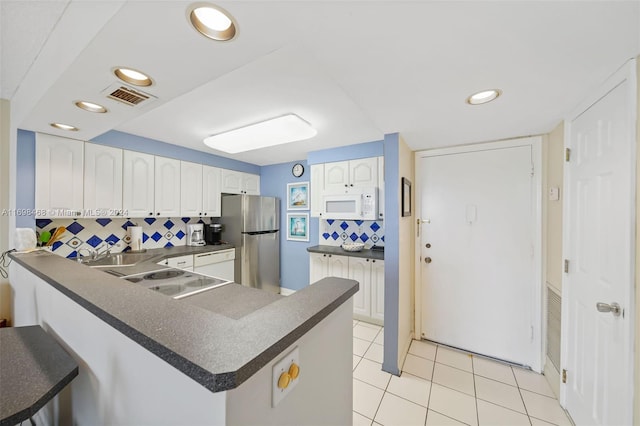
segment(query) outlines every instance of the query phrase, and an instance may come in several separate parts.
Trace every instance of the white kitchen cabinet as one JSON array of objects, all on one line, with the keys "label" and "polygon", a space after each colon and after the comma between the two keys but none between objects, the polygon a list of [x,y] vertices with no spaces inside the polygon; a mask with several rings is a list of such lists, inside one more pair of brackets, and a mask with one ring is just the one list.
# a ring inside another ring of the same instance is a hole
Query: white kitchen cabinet
[{"label": "white kitchen cabinet", "polygon": [[123,209],[126,216],[132,218],[153,216],[155,208],[154,200],[155,198],[155,159],[153,155],[136,152],[134,151],[124,150],[123,157]]},{"label": "white kitchen cabinet", "polygon": [[371,268],[370,266],[371,260],[363,258],[349,258],[349,279],[357,280],[360,284],[359,291],[354,296],[354,315],[359,315],[367,317],[370,316],[371,308]]},{"label": "white kitchen cabinet", "polygon": [[348,258],[349,257],[322,253],[310,253],[310,285],[325,277],[332,276],[343,278],[348,278],[349,273],[348,270]]},{"label": "white kitchen cabinet", "polygon": [[377,183],[378,191],[378,219],[383,220],[384,218],[385,191],[384,164],[384,156],[380,156],[378,159],[378,185]]},{"label": "white kitchen cabinet", "polygon": [[260,195],[260,176],[248,173],[225,169],[222,169],[222,188],[221,192],[226,193],[237,194]]},{"label": "white kitchen cabinet", "polygon": [[85,143],[84,150],[84,217],[102,217],[123,216],[123,149],[89,143]]},{"label": "white kitchen cabinet", "polygon": [[372,259],[371,264],[371,308],[370,317],[383,323],[384,319],[384,294],[385,290],[384,261],[381,260]]},{"label": "white kitchen cabinet", "polygon": [[194,255],[182,255],[184,256],[179,256],[168,258],[157,263],[160,265],[167,266],[171,268],[176,268],[194,272],[193,271],[194,265]]},{"label": "white kitchen cabinet", "polygon": [[202,204],[203,216],[214,217],[221,217],[221,194],[222,172],[220,168],[203,165],[202,195]]},{"label": "white kitchen cabinet", "polygon": [[180,160],[156,156],[155,159],[155,195],[154,200],[155,212],[155,216],[162,217],[178,217],[180,214],[180,205],[181,201],[180,194],[181,188],[180,177]]},{"label": "white kitchen cabinet", "polygon": [[354,296],[354,318],[382,325],[384,321],[384,260],[317,253],[309,253],[310,263],[310,283],[312,284],[323,278],[331,276],[353,279],[359,282],[359,290]]},{"label": "white kitchen cabinet", "polygon": [[322,217],[322,200],[324,189],[324,164],[311,164],[310,185],[310,217]]},{"label": "white kitchen cabinet", "polygon": [[45,134],[36,133],[35,191],[35,199],[36,217],[59,217],[63,216],[80,217],[84,206],[83,182],[84,142]]},{"label": "white kitchen cabinet", "polygon": [[326,163],[324,165],[324,191],[331,193],[341,193],[346,191],[352,187],[378,187],[378,157],[369,157],[360,159],[345,161]]},{"label": "white kitchen cabinet", "polygon": [[202,216],[203,196],[203,165],[184,161],[180,161],[180,184],[181,188],[180,193],[180,215],[184,217],[195,217]]},{"label": "white kitchen cabinet", "polygon": [[181,216],[186,217],[219,217],[221,214],[221,169],[204,165],[182,161],[181,164]]}]

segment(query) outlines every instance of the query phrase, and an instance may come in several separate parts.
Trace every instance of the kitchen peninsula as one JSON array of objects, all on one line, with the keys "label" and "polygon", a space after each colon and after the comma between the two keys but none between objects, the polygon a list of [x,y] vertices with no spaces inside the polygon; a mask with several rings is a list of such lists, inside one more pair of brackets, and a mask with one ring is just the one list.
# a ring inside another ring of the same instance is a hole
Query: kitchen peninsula
[{"label": "kitchen peninsula", "polygon": [[[359,290],[357,281],[334,278],[326,278],[287,297],[245,287],[234,283],[176,300],[106,273],[43,251],[12,255],[11,282],[14,294],[15,326],[39,324],[64,347],[80,365],[80,374],[66,390],[68,394],[55,399],[41,414],[46,418],[67,411],[75,424],[299,424],[347,424],[351,422],[352,358],[352,296]],[[277,387],[278,374],[273,367],[297,348],[300,373],[295,387],[276,405],[271,396],[283,391]]]}]

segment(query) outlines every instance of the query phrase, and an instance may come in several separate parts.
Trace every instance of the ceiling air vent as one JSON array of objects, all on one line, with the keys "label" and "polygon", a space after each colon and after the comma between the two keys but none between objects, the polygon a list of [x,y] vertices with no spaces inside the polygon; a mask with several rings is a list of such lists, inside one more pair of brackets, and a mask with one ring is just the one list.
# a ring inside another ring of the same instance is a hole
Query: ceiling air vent
[{"label": "ceiling air vent", "polygon": [[149,103],[156,99],[154,96],[121,84],[115,83],[106,88],[103,92],[108,98],[121,102],[127,105],[135,107],[143,103]]}]

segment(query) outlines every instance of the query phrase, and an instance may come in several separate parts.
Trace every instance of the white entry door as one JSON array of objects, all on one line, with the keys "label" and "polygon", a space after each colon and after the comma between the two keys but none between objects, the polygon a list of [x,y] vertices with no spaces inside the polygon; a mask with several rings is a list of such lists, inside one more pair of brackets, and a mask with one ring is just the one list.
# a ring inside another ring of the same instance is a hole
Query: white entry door
[{"label": "white entry door", "polygon": [[424,338],[470,351],[529,366],[539,372],[541,355],[540,334],[540,299],[539,244],[536,240],[539,230],[537,177],[534,177],[534,140],[539,143],[539,138],[527,138],[525,142],[488,144],[471,152],[439,153],[428,152],[417,162],[420,190],[421,240],[421,331]]},{"label": "white entry door", "polygon": [[634,277],[635,199],[634,171],[635,155],[634,108],[633,104],[635,85],[634,63],[620,72],[600,90],[599,99],[568,120],[566,144],[570,149],[570,161],[565,163],[564,250],[566,260],[563,284],[563,368],[567,370],[567,384],[563,386],[565,406],[577,425],[631,425],[633,382],[632,323],[634,315],[631,297]]}]

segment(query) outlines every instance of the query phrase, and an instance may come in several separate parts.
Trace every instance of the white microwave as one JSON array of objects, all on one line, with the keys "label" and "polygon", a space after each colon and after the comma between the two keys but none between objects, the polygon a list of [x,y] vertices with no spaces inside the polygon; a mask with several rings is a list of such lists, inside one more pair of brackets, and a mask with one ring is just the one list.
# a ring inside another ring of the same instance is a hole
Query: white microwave
[{"label": "white microwave", "polygon": [[365,220],[377,220],[377,188],[373,187],[359,188],[355,188],[350,188],[344,193],[324,193],[322,199],[322,219],[328,219]]}]

